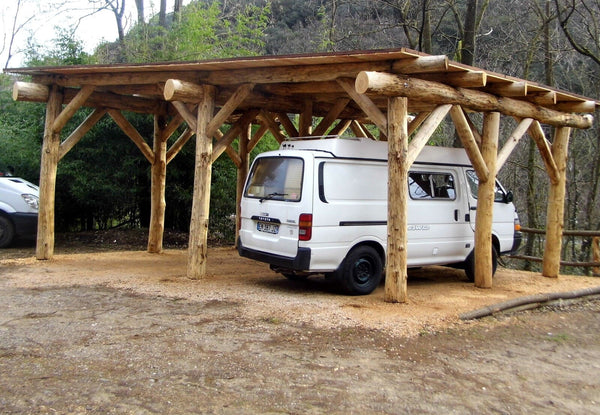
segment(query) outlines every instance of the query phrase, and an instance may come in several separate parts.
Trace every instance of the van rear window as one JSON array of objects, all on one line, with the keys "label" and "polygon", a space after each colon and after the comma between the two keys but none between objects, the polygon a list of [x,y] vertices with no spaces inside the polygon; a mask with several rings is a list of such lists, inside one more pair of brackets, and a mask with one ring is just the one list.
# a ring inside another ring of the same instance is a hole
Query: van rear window
[{"label": "van rear window", "polygon": [[300,158],[284,157],[265,157],[256,159],[249,176],[244,194],[245,197],[274,200],[297,201],[301,200],[303,170],[304,166],[304,161]]}]

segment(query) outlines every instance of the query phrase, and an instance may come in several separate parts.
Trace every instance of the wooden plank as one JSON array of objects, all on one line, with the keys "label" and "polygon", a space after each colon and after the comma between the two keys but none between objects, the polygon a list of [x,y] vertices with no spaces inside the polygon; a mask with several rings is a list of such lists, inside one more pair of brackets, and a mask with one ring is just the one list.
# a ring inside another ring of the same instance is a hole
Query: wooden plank
[{"label": "wooden plank", "polygon": [[149,231],[148,237],[147,250],[150,253],[161,253],[163,250],[163,241],[166,203],[165,196],[167,163],[166,159],[167,149],[167,142],[163,139],[164,129],[168,126],[164,115],[154,115],[154,122],[153,147],[153,153],[155,157],[151,167],[151,201]]},{"label": "wooden plank", "polygon": [[409,167],[413,164],[417,157],[439,125],[451,109],[452,105],[448,104],[446,105],[442,105],[438,107],[432,112],[412,139],[409,144],[406,163],[407,163]]},{"label": "wooden plank", "polygon": [[555,184],[559,183],[559,174],[557,165],[552,154],[552,151],[541,126],[538,121],[533,121],[528,130],[528,134],[534,139],[546,168],[547,173],[551,182]]},{"label": "wooden plank", "polygon": [[146,158],[151,164],[154,162],[154,154],[152,150],[139,133],[119,111],[111,109],[107,111],[116,123],[123,131],[134,143]]},{"label": "wooden plank", "polygon": [[55,231],[55,195],[57,170],[59,158],[60,134],[52,129],[55,120],[60,114],[63,98],[59,86],[53,85],[50,89],[48,101],[46,107],[46,116],[41,155],[39,195],[39,203],[37,233],[36,250],[36,259],[43,260],[51,259],[54,253]]},{"label": "wooden plank", "polygon": [[554,139],[552,146],[552,155],[557,167],[558,179],[556,183],[550,183],[547,209],[546,224],[546,235],[544,249],[544,257],[542,269],[542,273],[545,277],[554,278],[558,277],[560,270],[560,263],[562,239],[562,233],[564,226],[564,206],[566,190],[566,178],[568,145],[571,129],[569,128],[556,128]]},{"label": "wooden plank", "polygon": [[[492,237],[493,215],[495,191],[495,174],[489,174],[485,180],[479,179],[477,202],[477,210],[475,232],[475,286],[479,288],[492,288],[493,269],[492,264]],[[498,144],[500,117],[500,113],[496,112],[492,112],[484,114],[484,119],[482,137],[481,155],[490,172],[496,172],[496,163]]]},{"label": "wooden plank", "polygon": [[208,226],[209,216],[211,180],[212,136],[207,134],[208,125],[214,114],[216,88],[205,84],[203,98],[198,108],[198,113],[196,137],[196,145],[195,168],[193,197],[188,250],[187,277],[193,279],[204,278],[206,275]]},{"label": "wooden plank", "polygon": [[525,134],[533,121],[531,118],[526,118],[520,121],[517,127],[511,135],[506,141],[504,145],[498,154],[496,165],[496,176],[505,163],[514,149]]},{"label": "wooden plank", "polygon": [[59,160],[63,158],[83,137],[108,111],[104,108],[96,108],[69,136],[60,144],[59,153]]},{"label": "wooden plank", "polygon": [[499,97],[485,92],[463,88],[454,88],[450,86],[417,78],[394,74],[368,71],[360,73],[356,79],[356,90],[359,94],[370,93],[388,96],[403,96],[432,103],[445,104],[449,103],[462,106],[476,111],[485,112],[496,111],[506,115],[522,118],[533,118],[543,123],[555,126],[564,126],[587,129],[591,127],[593,118],[590,114],[582,115],[570,114],[543,107],[521,100],[505,97]]},{"label": "wooden plank", "polygon": [[469,158],[475,170],[480,181],[484,181],[488,179],[490,172],[483,158],[468,122],[463,110],[458,106],[454,105],[450,111],[451,116],[455,126],[458,135]]},{"label": "wooden plank", "polygon": [[350,101],[350,99],[346,98],[339,98],[326,116],[320,122],[312,133],[313,136],[320,136],[324,135],[331,126],[338,118],[342,111],[343,111]]},{"label": "wooden plank", "polygon": [[210,136],[225,123],[227,119],[238,107],[250,93],[254,87],[254,84],[244,84],[237,88],[235,92],[227,101],[209,123],[207,133]]},{"label": "wooden plank", "polygon": [[409,166],[407,162],[408,142],[408,99],[401,97],[391,97],[389,101],[388,115],[389,119],[387,134],[388,140],[388,228],[386,272],[384,298],[385,302],[402,303],[407,302],[407,228],[408,174]]},{"label": "wooden plank", "polygon": [[388,129],[386,117],[373,102],[369,97],[361,93],[358,93],[354,86],[352,81],[347,79],[338,79],[338,82],[346,92],[358,105],[378,128],[382,131],[387,131]]},{"label": "wooden plank", "polygon": [[59,115],[54,121],[54,123],[52,127],[54,132],[60,132],[67,123],[72,117],[81,107],[85,103],[88,98],[94,91],[94,86],[90,85],[84,85],[81,89],[77,94],[64,108]]}]

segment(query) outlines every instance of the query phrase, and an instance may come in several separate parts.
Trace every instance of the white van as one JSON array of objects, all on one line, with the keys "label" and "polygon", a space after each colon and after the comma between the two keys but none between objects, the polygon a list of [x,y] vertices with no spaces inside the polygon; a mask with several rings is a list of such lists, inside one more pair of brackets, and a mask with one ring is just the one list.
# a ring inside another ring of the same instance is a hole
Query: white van
[{"label": "white van", "polygon": [[37,229],[39,194],[39,188],[35,185],[21,178],[1,176],[0,179],[0,249],[10,245],[16,237],[31,237],[36,235]]},{"label": "white van", "polygon": [[[284,141],[278,150],[260,154],[253,162],[245,187],[241,204],[241,226],[238,243],[239,255],[271,264],[272,269],[291,279],[300,279],[312,274],[322,274],[336,279],[346,293],[357,295],[371,293],[379,284],[385,267],[387,236],[387,157],[388,143],[360,138],[322,138],[324,139]],[[448,265],[464,268],[469,280],[474,280],[474,234],[478,180],[464,149],[426,146],[411,168],[407,185],[409,189],[407,266]],[[496,189],[493,230],[493,263],[495,272],[497,255],[511,252],[517,249],[521,241],[520,225],[510,192],[506,192],[498,182]]]}]

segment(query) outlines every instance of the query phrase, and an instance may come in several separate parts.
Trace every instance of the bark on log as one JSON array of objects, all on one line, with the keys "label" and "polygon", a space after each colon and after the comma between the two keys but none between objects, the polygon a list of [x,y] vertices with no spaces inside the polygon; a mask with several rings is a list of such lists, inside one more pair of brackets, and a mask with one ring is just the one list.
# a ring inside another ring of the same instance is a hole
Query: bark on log
[{"label": "bark on log", "polygon": [[544,123],[559,127],[564,126],[586,129],[591,127],[593,118],[590,114],[582,115],[561,112],[547,108],[538,106],[525,101],[506,97],[499,97],[485,92],[463,88],[454,88],[450,86],[417,78],[380,72],[363,71],[356,76],[355,89],[359,94],[372,93],[389,96],[405,96],[412,99],[438,104],[453,104],[481,112],[497,111],[503,114],[520,118],[532,118]]},{"label": "bark on log", "polygon": [[195,169],[193,199],[188,250],[187,276],[192,279],[204,278],[206,274],[208,225],[209,219],[212,146],[212,137],[207,134],[209,123],[214,113],[216,90],[213,86],[205,84],[203,98],[198,108],[198,117],[197,121]]},{"label": "bark on log", "polygon": [[[492,288],[493,269],[492,264],[492,252],[493,248],[492,241],[493,212],[495,191],[495,174],[489,174],[485,180],[479,179],[475,233],[475,286],[481,288]],[[496,112],[484,114],[484,120],[482,136],[482,143],[481,154],[489,172],[495,172],[498,143],[500,117],[500,113]]]},{"label": "bark on log", "polygon": [[153,148],[154,160],[151,167],[151,210],[147,250],[150,253],[161,253],[163,249],[164,222],[165,218],[166,202],[165,198],[167,163],[166,159],[167,151],[167,141],[163,137],[163,131],[166,127],[166,121],[163,115],[154,115],[154,127]]},{"label": "bark on log", "polygon": [[389,101],[388,115],[389,119],[388,123],[389,127],[387,131],[388,141],[388,219],[387,264],[384,297],[385,302],[402,303],[407,301],[407,211],[408,189],[407,183],[409,166],[407,162],[408,142],[408,99],[401,97],[391,97]]},{"label": "bark on log", "polygon": [[564,205],[566,189],[566,176],[568,145],[570,134],[570,127],[557,128],[552,146],[552,155],[557,167],[558,175],[558,182],[555,184],[550,182],[550,186],[547,209],[546,233],[542,274],[546,277],[553,278],[557,278],[560,271],[560,263],[562,240],[562,233],[564,226]]},{"label": "bark on log", "polygon": [[460,320],[471,320],[493,315],[497,313],[517,309],[515,308],[523,309],[522,306],[531,306],[527,308],[535,308],[543,306],[552,301],[561,300],[568,300],[600,295],[600,287],[592,287],[579,290],[564,292],[539,294],[513,299],[503,302],[484,307],[479,309],[459,314]]},{"label": "bark on log", "polygon": [[37,260],[44,260],[53,258],[55,235],[55,196],[57,169],[59,159],[60,133],[53,130],[53,125],[55,120],[60,114],[63,98],[63,96],[58,86],[54,85],[50,90],[48,102],[46,108],[46,113],[45,128],[42,147],[40,174],[38,223],[37,232],[36,255]]}]

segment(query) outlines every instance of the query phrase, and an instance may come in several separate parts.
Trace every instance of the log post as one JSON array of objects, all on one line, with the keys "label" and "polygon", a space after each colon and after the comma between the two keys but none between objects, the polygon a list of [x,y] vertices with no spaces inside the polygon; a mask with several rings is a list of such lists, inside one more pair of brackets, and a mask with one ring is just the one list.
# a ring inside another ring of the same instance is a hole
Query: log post
[{"label": "log post", "polygon": [[387,263],[384,298],[385,302],[407,302],[407,226],[408,172],[409,166],[407,161],[408,147],[408,99],[403,97],[390,97],[388,103],[388,131],[388,216]]},{"label": "log post", "polygon": [[[594,237],[592,241],[593,258],[593,262],[598,263],[600,263],[600,237]],[[600,276],[600,267],[596,266],[592,268],[592,272],[594,276]]]},{"label": "log post", "polygon": [[496,112],[492,112],[484,114],[484,123],[483,128],[481,153],[488,170],[490,173],[486,179],[479,178],[475,236],[475,286],[481,288],[492,288],[492,283],[493,272],[492,263],[492,236],[493,214],[495,190],[495,176],[497,156],[499,129],[500,113]]},{"label": "log post", "polygon": [[211,178],[212,137],[208,135],[208,125],[214,114],[216,87],[209,85],[203,85],[204,93],[198,108],[196,140],[195,169],[193,197],[188,252],[187,277],[194,279],[203,278],[206,274],[208,227],[209,217]]},{"label": "log post", "polygon": [[567,127],[556,128],[554,140],[552,144],[552,155],[557,167],[558,179],[556,183],[550,183],[549,197],[547,209],[546,230],[546,234],[542,274],[546,277],[553,278],[557,278],[560,271],[560,262],[562,239],[562,233],[564,226],[564,204],[566,188],[566,173],[568,149],[568,145],[571,129]]},{"label": "log post", "polygon": [[39,260],[51,259],[54,252],[54,240],[55,236],[54,232],[55,218],[55,194],[57,170],[59,158],[60,140],[60,131],[54,131],[53,126],[56,119],[61,113],[63,98],[62,92],[57,85],[53,85],[50,90],[46,110],[45,128],[41,154],[39,205],[36,251],[36,258]]},{"label": "log post", "polygon": [[239,148],[238,153],[241,162],[237,170],[236,199],[236,213],[235,244],[237,248],[239,233],[241,226],[241,205],[242,195],[249,168],[249,154],[248,147],[251,136],[251,132],[252,124],[250,123],[244,128],[242,128],[239,138]]},{"label": "log post", "polygon": [[154,161],[151,167],[151,210],[147,251],[150,253],[161,253],[163,249],[164,224],[166,204],[165,197],[166,182],[167,158],[167,137],[163,137],[163,132],[166,126],[166,120],[164,116],[160,115],[154,115],[154,130],[153,145]]}]

